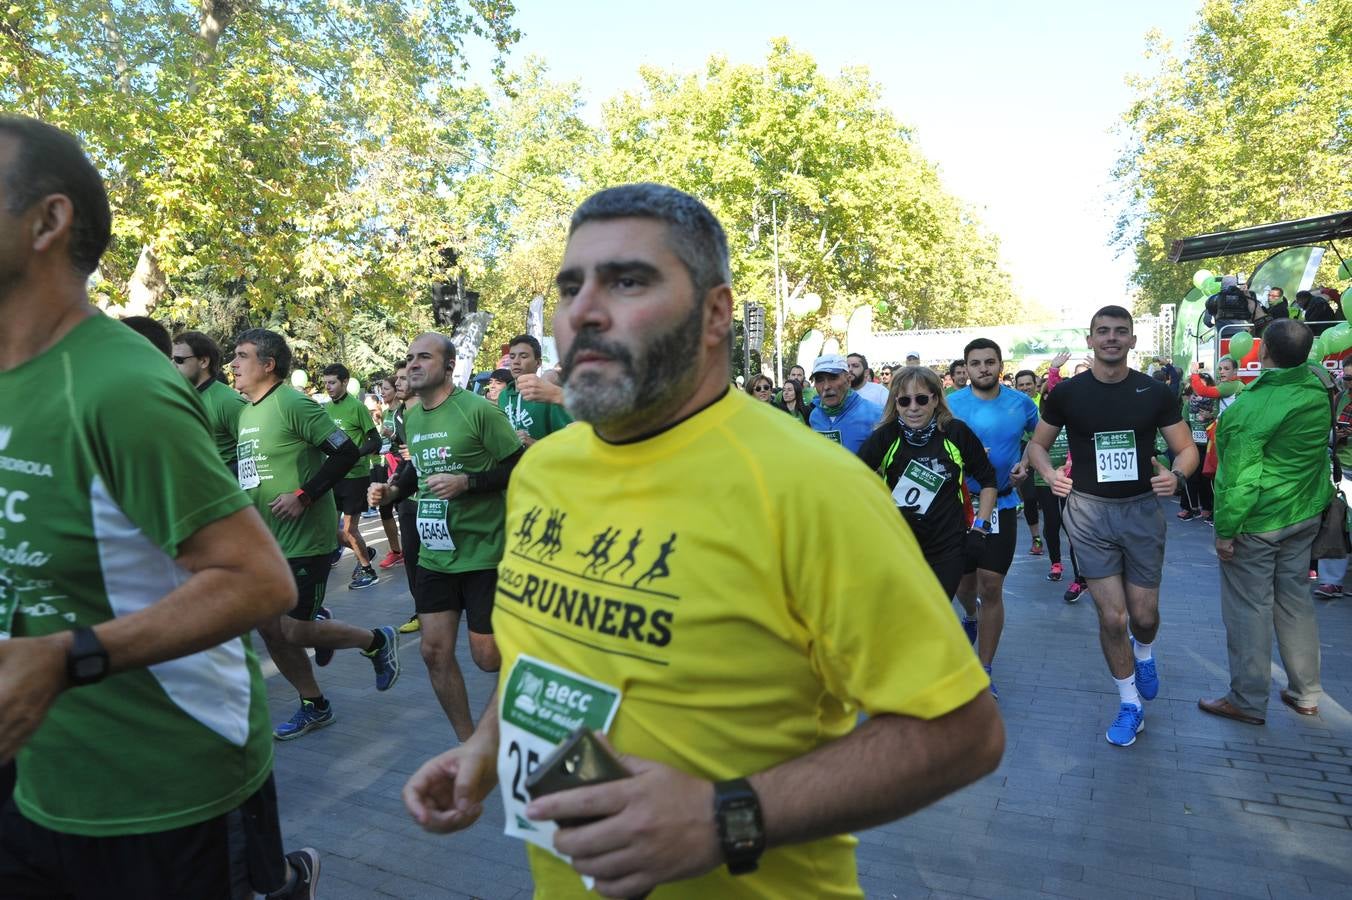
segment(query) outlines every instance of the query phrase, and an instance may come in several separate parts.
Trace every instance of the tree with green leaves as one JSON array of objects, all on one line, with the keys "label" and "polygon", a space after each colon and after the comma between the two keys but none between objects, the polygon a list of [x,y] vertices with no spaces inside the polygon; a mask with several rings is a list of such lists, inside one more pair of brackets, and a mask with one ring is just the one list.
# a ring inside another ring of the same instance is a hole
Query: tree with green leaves
[{"label": "tree with green leaves", "polygon": [[733,66],[721,57],[712,57],[700,75],[643,70],[643,90],[614,98],[604,109],[604,148],[588,181],[597,186],[638,179],[661,181],[693,193],[709,204],[727,228],[738,296],[776,308],[776,288],[789,303],[809,291],[825,298],[821,308],[792,317],[786,339],[814,326],[835,334],[831,320],[866,304],[874,307],[876,328],[933,327],[1014,321],[1021,309],[998,262],[997,242],[978,225],[974,212],[945,191],[934,165],[922,156],[907,128],[882,104],[880,88],[863,69],[848,69],[833,77],[821,71],[812,57],[781,39],[772,42],[765,64]]},{"label": "tree with green leaves", "polygon": [[[1153,70],[1130,80],[1137,96],[1123,116],[1128,144],[1114,172],[1121,188],[1123,208],[1114,238],[1119,246],[1134,253],[1139,311],[1155,311],[1164,302],[1176,302],[1188,292],[1195,266],[1172,263],[1166,258],[1172,239],[1352,209],[1352,121],[1352,0],[1205,0],[1186,47],[1179,54],[1157,33],[1148,36],[1146,54]],[[1249,271],[1268,254],[1260,253],[1206,262],[1213,271]],[[1330,253],[1319,280],[1333,284],[1338,260]]]},{"label": "tree with green leaves", "polygon": [[323,322],[347,330],[358,316],[399,318],[424,301],[441,249],[461,238],[445,216],[453,186],[481,149],[476,131],[486,115],[484,92],[463,89],[465,40],[486,39],[501,56],[518,39],[511,0],[258,0],[32,0],[0,9],[0,105],[59,125],[79,135],[106,178],[115,214],[115,244],[103,260],[95,296],[116,304],[128,301],[163,318],[189,322],[205,316],[204,298],[238,297],[249,320],[277,325]]}]

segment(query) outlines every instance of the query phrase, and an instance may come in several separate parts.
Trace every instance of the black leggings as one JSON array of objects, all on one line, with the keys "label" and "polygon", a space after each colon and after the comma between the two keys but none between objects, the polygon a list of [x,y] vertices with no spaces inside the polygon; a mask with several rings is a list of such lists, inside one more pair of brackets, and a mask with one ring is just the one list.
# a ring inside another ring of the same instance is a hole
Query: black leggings
[{"label": "black leggings", "polygon": [[1196,470],[1184,483],[1184,493],[1183,497],[1185,509],[1210,511],[1214,509],[1214,495],[1212,479],[1202,474],[1202,463],[1206,457],[1207,444],[1196,444],[1199,462]]},{"label": "black leggings", "polygon": [[[1043,530],[1043,537],[1051,563],[1058,563],[1062,561],[1060,539],[1060,532],[1062,528],[1062,514],[1066,500],[1053,494],[1050,487],[1045,485],[1036,486],[1037,503],[1045,519],[1045,526]],[[1076,558],[1067,532],[1067,543],[1073,574],[1076,581],[1080,580]]]},{"label": "black leggings", "polygon": [[1039,505],[1036,495],[1036,488],[1031,474],[1018,486],[1018,494],[1023,502],[1025,522],[1030,526],[1035,526],[1039,524]]},{"label": "black leggings", "polygon": [[403,561],[411,595],[415,585],[415,575],[420,549],[420,540],[416,525],[417,515],[417,505],[415,500],[400,500],[396,505],[399,520],[400,540],[402,547]]}]

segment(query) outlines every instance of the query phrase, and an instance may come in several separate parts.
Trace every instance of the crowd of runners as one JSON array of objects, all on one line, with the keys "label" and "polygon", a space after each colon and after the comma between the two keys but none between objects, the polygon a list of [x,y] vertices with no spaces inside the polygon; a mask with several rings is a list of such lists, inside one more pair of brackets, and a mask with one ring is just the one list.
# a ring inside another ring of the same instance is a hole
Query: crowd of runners
[{"label": "crowd of runners", "polygon": [[[528,841],[537,890],[552,897],[598,891],[626,898],[681,880],[674,896],[854,896],[858,891],[850,832],[908,814],[993,770],[1003,751],[995,666],[1005,620],[1004,581],[1020,548],[1020,518],[1053,583],[1072,567],[1066,602],[1093,597],[1105,664],[1120,701],[1104,715],[1108,743],[1132,746],[1161,687],[1155,651],[1166,529],[1161,499],[1181,494],[1183,519],[1213,512],[1198,474],[1208,452],[1202,378],[1181,401],[1173,385],[1128,366],[1136,340],[1129,311],[1107,304],[1089,320],[1086,361],[1073,373],[1008,371],[1000,345],[978,337],[942,372],[913,358],[873,379],[865,356],[824,354],[776,387],[766,376],[730,381],[732,290],[723,228],[700,201],[662,185],[630,185],[597,193],[575,211],[557,279],[559,370],[543,370],[539,340],[515,336],[482,395],[455,384],[456,345],[443,333],[411,335],[406,355],[358,398],[342,363],[324,366],[322,404],[292,385],[293,349],[276,329],[248,328],[222,347],[205,334],[137,323],[152,344],[90,306],[84,286],[108,240],[110,215],[99,176],[71,137],[33,120],[0,117],[0,312],[10,324],[0,342],[0,391],[51,402],[5,406],[0,440],[0,765],[17,757],[17,785],[0,812],[0,897],[314,897],[321,857],[312,848],[283,852],[271,769],[274,741],[293,741],[337,719],[317,674],[342,650],[364,655],[383,694],[400,679],[400,635],[416,632],[427,675],[457,742],[410,778],[402,799],[422,827],[447,832],[473,824],[491,790],[500,790],[509,833]],[[543,796],[526,793],[529,778],[581,724],[607,735],[628,777]],[[326,606],[330,572],[349,558],[348,589],[363,590],[402,567],[410,599],[407,622],[352,624]],[[260,667],[247,635],[255,627],[298,701],[289,719],[269,724]],[[463,618],[473,664],[500,677],[494,699],[475,717],[455,651]],[[842,510],[889,552],[860,555],[839,520]],[[377,560],[358,525],[379,515],[389,549]],[[1292,353],[1273,337],[1275,366]]]}]

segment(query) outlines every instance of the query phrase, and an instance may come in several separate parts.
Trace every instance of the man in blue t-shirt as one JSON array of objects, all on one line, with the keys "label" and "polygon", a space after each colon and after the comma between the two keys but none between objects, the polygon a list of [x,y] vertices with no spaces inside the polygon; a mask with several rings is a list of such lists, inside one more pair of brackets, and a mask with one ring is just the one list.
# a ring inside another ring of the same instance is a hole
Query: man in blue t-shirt
[{"label": "man in blue t-shirt", "polygon": [[853,454],[857,452],[882,417],[882,408],[851,389],[851,376],[846,358],[838,354],[826,354],[815,359],[812,372],[812,383],[817,393],[818,404],[812,409],[809,418],[810,427],[827,438],[843,446]]},{"label": "man in blue t-shirt", "polygon": [[[1016,543],[1019,499],[1015,487],[1028,475],[1021,442],[1024,434],[1036,429],[1039,411],[1028,396],[1001,384],[1003,361],[1000,346],[990,339],[977,338],[966,345],[964,353],[969,386],[946,397],[953,415],[966,423],[983,443],[997,475],[997,509],[990,523],[975,519],[974,527],[986,529],[985,549],[980,558],[968,560],[968,569],[959,585],[957,595],[966,613],[962,624],[974,642],[981,663],[989,675],[1004,624],[1003,583],[1013,559]],[[968,478],[968,490],[976,497],[981,487]],[[992,693],[999,696],[992,681]]]}]

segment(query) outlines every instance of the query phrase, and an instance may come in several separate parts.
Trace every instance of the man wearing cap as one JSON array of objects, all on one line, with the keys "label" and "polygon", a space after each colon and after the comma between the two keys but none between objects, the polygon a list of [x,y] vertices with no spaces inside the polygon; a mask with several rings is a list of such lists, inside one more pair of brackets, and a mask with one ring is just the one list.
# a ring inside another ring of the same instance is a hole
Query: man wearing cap
[{"label": "man wearing cap", "polygon": [[905,358],[905,364],[908,366],[917,366],[921,365],[920,355],[916,352],[909,352]]},{"label": "man wearing cap", "polygon": [[842,445],[852,453],[856,453],[882,416],[882,407],[851,388],[851,373],[846,358],[838,354],[829,354],[818,357],[814,362],[812,372],[812,384],[818,395],[818,400],[809,417],[809,423],[813,430]]}]

